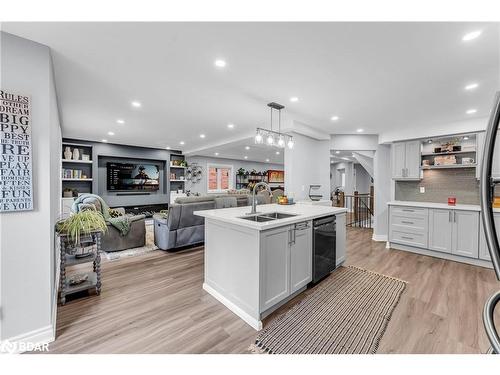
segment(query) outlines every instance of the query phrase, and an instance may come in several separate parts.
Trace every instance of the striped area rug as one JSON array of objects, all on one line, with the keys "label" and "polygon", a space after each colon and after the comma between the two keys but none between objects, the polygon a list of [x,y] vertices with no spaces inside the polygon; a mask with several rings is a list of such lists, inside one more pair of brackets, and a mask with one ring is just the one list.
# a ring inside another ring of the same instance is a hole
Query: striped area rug
[{"label": "striped area rug", "polygon": [[320,283],[300,302],[288,311],[271,322],[269,326],[262,330],[249,350],[255,353],[286,354],[371,354],[376,353],[378,346],[393,312],[406,286],[406,282],[401,280],[355,267],[349,266],[340,268]]}]

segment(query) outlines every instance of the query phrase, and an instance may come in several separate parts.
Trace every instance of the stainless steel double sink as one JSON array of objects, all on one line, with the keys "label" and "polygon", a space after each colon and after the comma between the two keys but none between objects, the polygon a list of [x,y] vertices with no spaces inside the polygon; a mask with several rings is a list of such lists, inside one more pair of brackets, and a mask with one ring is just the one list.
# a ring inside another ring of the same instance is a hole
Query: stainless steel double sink
[{"label": "stainless steel double sink", "polygon": [[270,213],[264,213],[253,215],[251,215],[240,217],[242,219],[257,222],[264,222],[281,219],[297,216],[296,214],[291,214],[279,212],[272,212]]}]

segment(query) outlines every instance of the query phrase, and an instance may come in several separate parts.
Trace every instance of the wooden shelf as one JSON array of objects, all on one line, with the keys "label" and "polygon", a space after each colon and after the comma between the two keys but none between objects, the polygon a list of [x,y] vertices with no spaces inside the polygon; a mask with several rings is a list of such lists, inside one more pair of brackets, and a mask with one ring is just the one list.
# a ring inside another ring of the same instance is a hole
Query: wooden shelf
[{"label": "wooden shelf", "polygon": [[65,163],[70,163],[87,164],[92,164],[92,162],[90,159],[89,161],[83,160],[76,160],[66,159],[62,159],[62,162]]},{"label": "wooden shelf", "polygon": [[476,164],[453,164],[451,165],[440,165],[422,166],[422,169],[426,170],[435,169],[450,169],[469,168],[474,168],[478,165]]},{"label": "wooden shelf", "polygon": [[475,153],[477,152],[475,149],[473,150],[453,151],[451,152],[431,153],[422,153],[421,156],[438,156],[447,155],[460,154],[471,153]]},{"label": "wooden shelf", "polygon": [[72,277],[70,276],[66,276],[66,288],[65,293],[66,295],[94,288],[97,286],[97,276],[95,272],[87,272],[88,276],[87,280],[79,284],[75,285],[70,285],[68,280]]},{"label": "wooden shelf", "polygon": [[185,180],[177,179],[170,179],[170,182],[185,182]]},{"label": "wooden shelf", "polygon": [[170,165],[170,169],[171,168],[186,169],[188,167],[182,166]]},{"label": "wooden shelf", "polygon": [[83,178],[62,178],[62,181],[91,181],[94,179],[90,178],[82,179]]}]

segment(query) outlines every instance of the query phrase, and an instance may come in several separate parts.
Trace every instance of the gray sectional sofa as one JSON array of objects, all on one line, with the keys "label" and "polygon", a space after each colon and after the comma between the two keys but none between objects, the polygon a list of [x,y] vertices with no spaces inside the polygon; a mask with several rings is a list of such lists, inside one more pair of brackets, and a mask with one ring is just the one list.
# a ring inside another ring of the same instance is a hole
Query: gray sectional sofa
[{"label": "gray sectional sofa", "polygon": [[[237,206],[248,206],[252,198],[245,194],[238,194],[230,195],[226,194],[224,195],[214,195],[206,196],[177,198],[174,204],[170,205],[168,215],[156,214],[153,216],[154,220],[154,237],[155,245],[164,250],[170,250],[186,246],[198,244],[204,242],[204,218],[193,214],[194,211],[207,210],[216,208],[216,198],[232,196],[236,198]],[[264,195],[257,195],[257,204],[271,203],[269,197]]]}]

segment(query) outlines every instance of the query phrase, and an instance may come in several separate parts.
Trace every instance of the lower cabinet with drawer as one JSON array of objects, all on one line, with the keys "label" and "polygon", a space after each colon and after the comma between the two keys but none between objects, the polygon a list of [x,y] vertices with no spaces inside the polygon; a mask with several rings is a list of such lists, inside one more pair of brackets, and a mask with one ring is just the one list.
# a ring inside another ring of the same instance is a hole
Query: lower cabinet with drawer
[{"label": "lower cabinet with drawer", "polygon": [[467,263],[491,267],[481,230],[480,212],[476,210],[437,208],[414,207],[391,205],[389,212],[389,241],[391,246],[395,248]]}]

